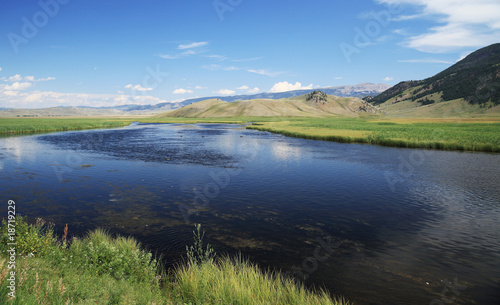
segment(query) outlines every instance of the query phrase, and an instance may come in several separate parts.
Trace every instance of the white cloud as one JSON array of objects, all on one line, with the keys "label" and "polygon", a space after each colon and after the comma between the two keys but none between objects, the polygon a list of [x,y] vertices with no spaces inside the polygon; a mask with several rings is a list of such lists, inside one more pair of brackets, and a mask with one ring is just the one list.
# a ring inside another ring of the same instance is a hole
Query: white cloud
[{"label": "white cloud", "polygon": [[23,77],[19,74],[17,74],[8,78],[3,77],[2,80],[10,82],[18,82],[23,80]]},{"label": "white cloud", "polygon": [[196,85],[195,89],[198,90],[209,89],[207,87],[197,86]]},{"label": "white cloud", "polygon": [[125,88],[133,90],[142,91],[151,91],[154,89],[152,88],[147,88],[140,86],[142,85],[137,84],[139,85],[136,85],[129,84],[125,86]]},{"label": "white cloud", "polygon": [[[152,96],[147,96],[139,95],[135,96],[120,94],[97,94],[75,93],[42,92],[38,91],[32,92],[10,91],[4,91],[0,90],[0,106],[8,108],[42,108],[64,106],[87,106],[92,107],[113,106],[129,104],[147,105],[161,103],[165,103],[168,101]],[[172,103],[177,101],[171,101]]]},{"label": "white cloud", "polygon": [[160,54],[162,55],[157,55],[160,57],[166,59],[176,59],[180,58],[180,55],[174,55],[164,54]]},{"label": "white cloud", "polygon": [[283,72],[271,72],[263,69],[257,70],[253,69],[249,69],[248,72],[257,74],[262,75],[269,76],[273,77],[278,75],[282,73]]},{"label": "white cloud", "polygon": [[235,91],[227,89],[221,89],[217,91],[213,91],[212,93],[222,95],[228,95],[235,94]]},{"label": "white cloud", "polygon": [[336,77],[333,79],[337,80],[341,80],[345,77]]},{"label": "white cloud", "polygon": [[433,64],[436,63],[447,64],[451,64],[454,62],[446,61],[447,60],[432,59],[428,58],[430,59],[420,59],[402,60],[398,60],[398,62],[407,63],[429,63]]},{"label": "white cloud", "polygon": [[15,82],[11,85],[6,85],[4,86],[4,90],[10,91],[14,91],[25,90],[33,85],[31,84],[33,83],[25,82]]},{"label": "white cloud", "polygon": [[397,3],[415,5],[421,10],[418,13],[410,16],[400,16],[392,19],[396,21],[402,21],[425,17],[428,20],[435,20],[439,25],[430,28],[424,33],[409,37],[405,44],[406,46],[423,52],[436,53],[442,53],[456,51],[465,48],[476,48],[483,47],[498,42],[500,35],[500,2],[496,0],[442,0],[438,1],[434,0],[376,0],[380,3],[391,4]]},{"label": "white cloud", "polygon": [[192,42],[194,43],[186,44],[182,44],[178,46],[179,51],[180,50],[187,49],[196,48],[208,45],[208,42]]},{"label": "white cloud", "polygon": [[248,90],[249,88],[249,87],[245,85],[237,88],[235,89],[242,90]]},{"label": "white cloud", "polygon": [[253,58],[239,59],[234,59],[230,61],[236,62],[240,62],[253,61],[262,59],[264,57],[257,57]]},{"label": "white cloud", "polygon": [[180,88],[178,89],[176,89],[171,93],[176,94],[180,94],[193,93],[193,91],[191,90]]},{"label": "white cloud", "polygon": [[384,81],[391,81],[395,78],[391,77],[386,77],[385,76]]},{"label": "white cloud", "polygon": [[215,59],[219,61],[224,61],[228,59],[226,56],[213,54],[212,55],[208,55],[205,57]]},{"label": "white cloud", "polygon": [[274,85],[271,89],[270,92],[276,93],[279,92],[283,92],[297,90],[313,89],[313,83],[308,86],[304,86],[299,82],[294,83],[296,84],[291,84],[285,81],[283,82],[279,82],[275,84]]},{"label": "white cloud", "polygon": [[256,87],[252,89],[249,89],[247,92],[250,94],[258,93],[260,90],[258,87]]},{"label": "white cloud", "polygon": [[202,66],[202,68],[210,70],[216,70],[231,71],[235,71],[240,70],[240,68],[233,66],[225,66],[214,64],[210,64],[212,65],[206,65]]},{"label": "white cloud", "polygon": [[2,71],[2,68],[0,66],[0,71]]}]

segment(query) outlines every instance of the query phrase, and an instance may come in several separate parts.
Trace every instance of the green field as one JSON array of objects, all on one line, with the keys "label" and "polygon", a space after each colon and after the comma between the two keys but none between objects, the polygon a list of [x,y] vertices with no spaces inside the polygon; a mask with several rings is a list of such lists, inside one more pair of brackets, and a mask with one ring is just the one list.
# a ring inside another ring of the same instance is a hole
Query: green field
[{"label": "green field", "polygon": [[0,134],[15,134],[71,130],[99,128],[109,128],[126,126],[134,121],[146,123],[244,123],[253,122],[246,128],[279,133],[288,136],[310,139],[332,141],[347,143],[362,143],[396,147],[489,152],[500,152],[500,117],[484,118],[397,118],[368,116],[359,118],[337,117],[323,118],[269,117],[200,118],[4,118],[0,119]]},{"label": "green field", "polygon": [[141,122],[174,123],[195,123],[199,122],[214,123],[235,123],[254,122],[246,128],[282,134],[287,136],[318,140],[333,141],[345,143],[362,143],[395,147],[469,151],[500,152],[500,118],[463,118],[403,119],[380,117],[349,118],[345,117],[314,118],[266,117],[255,117],[245,118],[212,118],[208,119],[182,118],[154,119],[140,120]]},{"label": "green field", "polygon": [[[172,269],[167,270],[133,238],[112,237],[104,231],[98,229],[81,238],[68,240],[66,236],[56,238],[53,233],[53,226],[38,218],[35,224],[29,225],[21,216],[15,219],[16,240],[17,244],[15,259],[11,258],[7,251],[11,247],[6,244],[11,242],[6,221],[2,224],[0,235],[0,304],[40,305],[49,304],[243,304],[315,304],[336,305],[349,304],[343,300],[337,300],[322,290],[312,291],[279,274],[263,271],[256,266],[239,257],[217,257],[210,245],[204,246],[199,225],[194,231],[195,239],[194,245],[187,247],[187,254],[183,263]],[[15,270],[15,299],[8,295],[11,290],[9,286],[12,279],[9,270]],[[15,269],[7,269],[15,261]]]},{"label": "green field", "polygon": [[120,127],[128,125],[135,120],[134,119],[126,118],[0,118],[0,134],[17,134],[43,132],[77,130],[90,129],[105,128]]}]

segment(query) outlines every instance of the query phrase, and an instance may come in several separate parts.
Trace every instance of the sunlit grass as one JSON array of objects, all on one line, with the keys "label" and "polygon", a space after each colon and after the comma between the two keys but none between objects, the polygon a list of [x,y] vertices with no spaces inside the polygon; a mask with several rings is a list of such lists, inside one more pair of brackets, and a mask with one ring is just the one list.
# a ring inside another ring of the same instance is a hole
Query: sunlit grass
[{"label": "sunlit grass", "polygon": [[135,120],[134,119],[126,118],[0,118],[0,134],[17,134],[43,132],[77,130],[103,128],[109,128],[126,126]]},{"label": "sunlit grass", "polygon": [[264,271],[240,257],[232,258],[225,256],[217,259],[211,245],[203,246],[203,236],[200,232],[200,226],[196,227],[194,245],[187,248],[187,256],[185,263],[167,272],[133,237],[113,237],[104,230],[97,229],[81,239],[66,240],[54,238],[52,224],[48,224],[40,219],[33,225],[28,225],[25,219],[18,217],[16,221],[16,229],[20,234],[16,235],[16,242],[20,245],[16,259],[16,280],[15,299],[8,296],[9,281],[7,248],[8,234],[6,222],[2,223],[0,238],[0,304],[209,304],[349,304],[342,300],[333,300],[326,291],[310,291],[277,273]]}]

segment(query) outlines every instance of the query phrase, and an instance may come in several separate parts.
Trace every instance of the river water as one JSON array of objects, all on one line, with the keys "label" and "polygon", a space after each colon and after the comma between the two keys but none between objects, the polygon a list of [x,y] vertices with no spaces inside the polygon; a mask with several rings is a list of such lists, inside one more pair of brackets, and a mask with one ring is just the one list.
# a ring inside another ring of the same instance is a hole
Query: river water
[{"label": "river water", "polygon": [[402,149],[297,139],[246,129],[240,125],[198,124],[135,124],[119,129],[80,131],[0,138],[0,210],[7,217],[7,200],[15,200],[18,213],[53,221],[59,233],[67,222],[71,236],[80,236],[97,227],[125,235],[133,235],[152,251],[163,256],[167,266],[177,264],[185,253],[185,246],[192,243],[193,224],[201,222],[206,239],[220,255],[240,253],[262,267],[280,270],[310,286],[323,287],[358,304],[497,304],[500,299],[500,154],[491,154]]}]

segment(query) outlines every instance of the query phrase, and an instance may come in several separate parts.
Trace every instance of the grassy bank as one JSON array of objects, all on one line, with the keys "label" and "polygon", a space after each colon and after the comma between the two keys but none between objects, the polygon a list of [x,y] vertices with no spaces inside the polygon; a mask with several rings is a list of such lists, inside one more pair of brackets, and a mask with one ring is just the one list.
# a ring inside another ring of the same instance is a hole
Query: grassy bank
[{"label": "grassy bank", "polygon": [[254,122],[246,128],[282,134],[288,136],[308,139],[332,141],[347,143],[362,143],[396,147],[489,152],[500,152],[500,118],[421,118],[405,119],[382,117],[373,117],[357,118],[339,117],[321,118],[253,117],[249,118],[238,117],[236,118],[214,118],[210,119],[194,118],[177,118],[140,120],[146,122],[181,123],[197,123],[201,122],[212,123],[235,123]]},{"label": "grassy bank", "polygon": [[120,127],[128,125],[136,119],[124,118],[0,118],[0,134],[17,134],[43,132],[78,130],[88,129],[107,128]]},{"label": "grassy bank", "polygon": [[242,123],[253,122],[246,128],[279,133],[288,136],[309,139],[332,141],[347,143],[362,143],[396,147],[489,152],[500,152],[500,118],[410,118],[368,117],[356,118],[340,117],[318,118],[268,117],[235,117],[231,118],[0,118],[0,134],[10,134],[72,130],[99,128],[108,128],[125,126],[134,121],[145,123]]},{"label": "grassy bank", "polygon": [[133,238],[113,237],[101,230],[97,230],[80,239],[67,240],[65,236],[59,240],[55,238],[51,226],[40,219],[33,225],[29,225],[20,216],[16,220],[16,235],[17,249],[15,275],[16,279],[15,299],[9,296],[10,271],[7,267],[11,259],[7,254],[8,231],[6,222],[3,223],[1,232],[0,277],[0,304],[7,304],[250,304],[347,304],[347,302],[333,299],[324,291],[311,292],[277,273],[264,272],[254,265],[240,258],[216,257],[210,246],[204,247],[199,225],[195,231],[195,244],[188,248],[186,262],[173,270],[166,270]]}]

